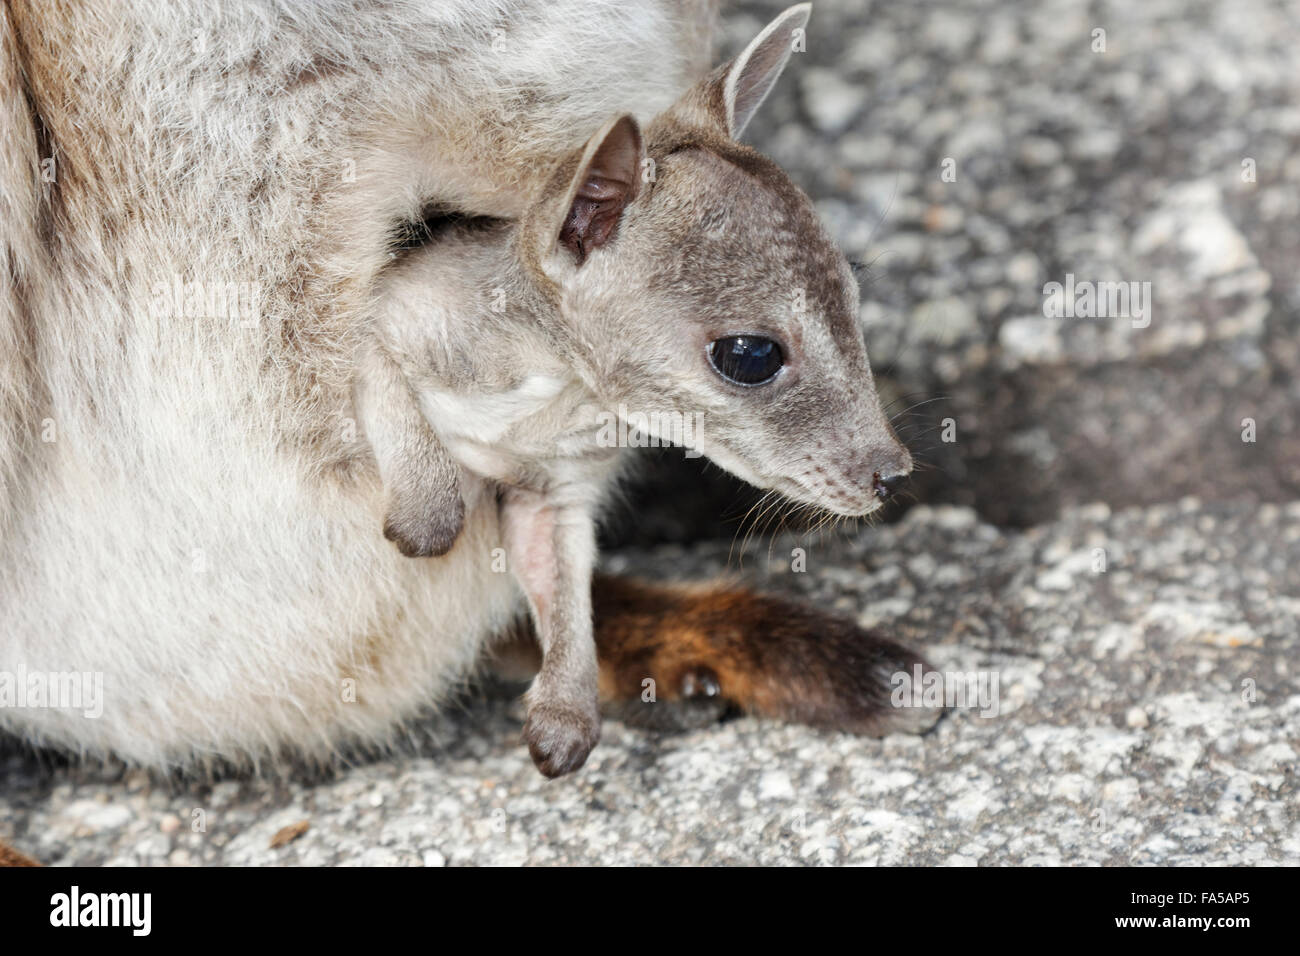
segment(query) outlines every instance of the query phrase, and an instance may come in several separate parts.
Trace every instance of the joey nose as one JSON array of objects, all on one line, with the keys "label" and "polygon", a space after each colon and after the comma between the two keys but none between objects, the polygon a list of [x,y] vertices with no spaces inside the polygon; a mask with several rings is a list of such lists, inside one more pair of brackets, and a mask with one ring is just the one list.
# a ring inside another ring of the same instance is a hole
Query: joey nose
[{"label": "joey nose", "polygon": [[886,501],[895,494],[907,477],[906,471],[883,475],[878,472],[873,475],[873,493],[882,501]]}]

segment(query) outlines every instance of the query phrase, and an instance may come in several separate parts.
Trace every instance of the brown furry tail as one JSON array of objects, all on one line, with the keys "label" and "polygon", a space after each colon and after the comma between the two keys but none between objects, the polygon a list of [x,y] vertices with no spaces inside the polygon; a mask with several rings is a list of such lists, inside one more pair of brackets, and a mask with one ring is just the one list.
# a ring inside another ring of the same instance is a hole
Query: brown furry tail
[{"label": "brown furry tail", "polygon": [[602,698],[610,715],[638,725],[681,728],[712,722],[730,707],[756,715],[875,736],[896,732],[924,733],[939,719],[941,709],[894,705],[893,677],[901,672],[913,677],[917,664],[926,672],[930,666],[917,654],[873,632],[799,602],[728,586],[699,587],[653,585],[599,575],[592,589]]},{"label": "brown furry tail", "polygon": [[15,850],[4,842],[0,841],[0,867],[36,867],[41,865],[32,859]]}]

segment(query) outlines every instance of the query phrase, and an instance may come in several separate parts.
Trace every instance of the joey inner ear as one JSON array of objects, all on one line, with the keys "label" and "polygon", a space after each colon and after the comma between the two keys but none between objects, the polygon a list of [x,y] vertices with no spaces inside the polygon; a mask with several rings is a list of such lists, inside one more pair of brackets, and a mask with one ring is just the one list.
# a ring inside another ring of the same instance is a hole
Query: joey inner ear
[{"label": "joey inner ear", "polygon": [[594,149],[588,148],[588,157],[576,176],[572,202],[559,234],[559,242],[574,255],[580,265],[589,253],[612,238],[624,210],[639,192],[639,175],[642,152],[641,136],[635,120],[629,116],[622,116],[610,126]]}]

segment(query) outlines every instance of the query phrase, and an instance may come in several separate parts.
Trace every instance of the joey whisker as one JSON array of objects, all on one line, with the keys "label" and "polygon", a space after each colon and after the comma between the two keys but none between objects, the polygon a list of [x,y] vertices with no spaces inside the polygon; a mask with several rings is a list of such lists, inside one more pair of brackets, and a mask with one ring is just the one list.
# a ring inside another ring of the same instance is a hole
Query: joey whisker
[{"label": "joey whisker", "polygon": [[892,425],[897,419],[914,411],[917,409],[936,402],[952,400],[950,396],[936,396],[916,403],[896,414],[890,419]]},{"label": "joey whisker", "polygon": [[[741,544],[739,555],[740,565],[743,569],[743,562],[749,546],[749,542],[755,533],[764,516],[770,509],[778,504],[780,499],[779,492],[774,489],[768,489],[746,515],[746,521],[757,511],[757,515],[752,518],[747,529],[737,529],[746,531]],[[730,552],[728,561],[730,565]]]},{"label": "joey whisker", "polygon": [[786,502],[784,496],[774,490],[770,504],[759,516],[755,523],[755,529],[761,537],[766,536],[767,531],[775,517]]},{"label": "joey whisker", "polygon": [[882,406],[882,410],[887,413],[901,402],[908,401],[914,398],[927,398],[932,397],[932,393],[928,391],[917,391],[915,392],[908,392],[897,395]]}]

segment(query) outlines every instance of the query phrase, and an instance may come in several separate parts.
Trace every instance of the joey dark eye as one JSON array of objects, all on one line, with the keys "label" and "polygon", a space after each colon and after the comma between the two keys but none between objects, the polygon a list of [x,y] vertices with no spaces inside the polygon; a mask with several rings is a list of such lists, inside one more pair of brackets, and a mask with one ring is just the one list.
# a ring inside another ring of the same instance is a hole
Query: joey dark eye
[{"label": "joey dark eye", "polygon": [[779,371],[784,363],[784,356],[778,343],[765,337],[750,335],[723,337],[712,342],[709,347],[709,358],[714,367],[724,378],[741,385],[759,385],[771,380]]}]

